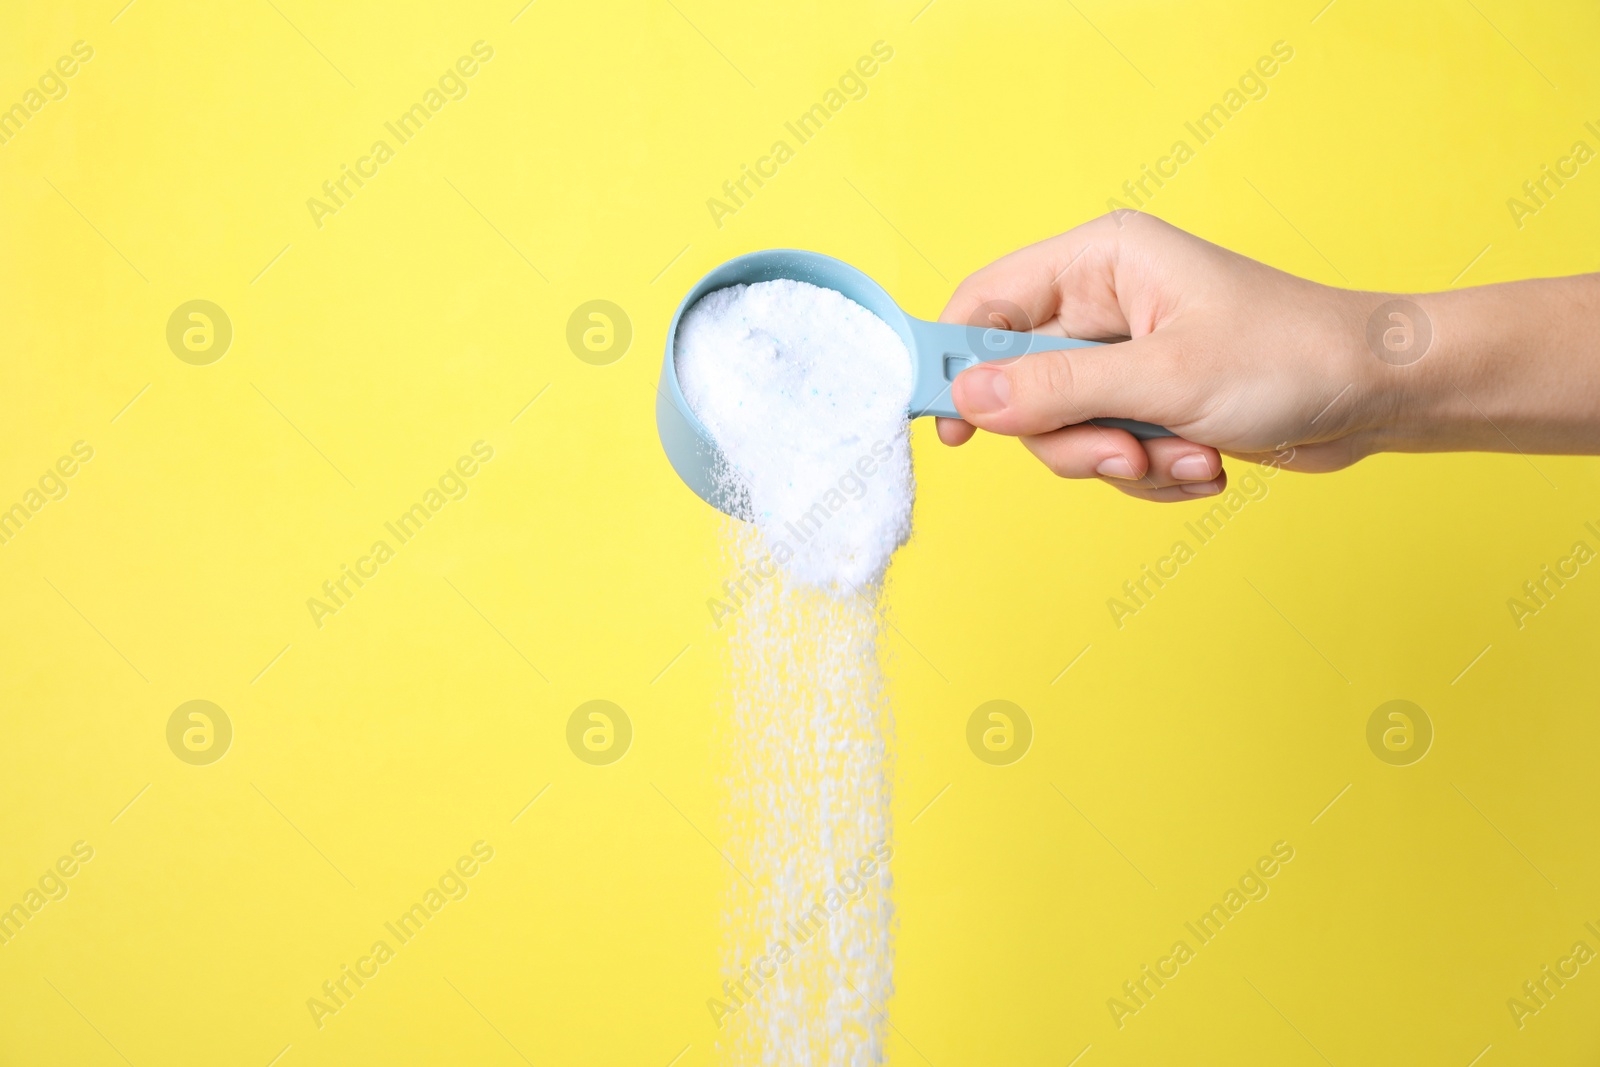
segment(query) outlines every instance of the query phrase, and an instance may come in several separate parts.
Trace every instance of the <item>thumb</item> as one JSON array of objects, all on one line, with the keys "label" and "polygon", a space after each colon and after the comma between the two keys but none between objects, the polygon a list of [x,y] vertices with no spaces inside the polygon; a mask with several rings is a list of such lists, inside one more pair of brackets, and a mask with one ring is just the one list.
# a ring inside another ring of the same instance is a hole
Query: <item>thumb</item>
[{"label": "thumb", "polygon": [[1036,435],[1096,418],[1122,416],[1171,426],[1176,413],[1173,404],[1177,365],[1169,331],[1160,331],[1121,343],[1034,353],[977,365],[962,372],[953,383],[952,398],[963,419],[982,430],[1010,436]]}]

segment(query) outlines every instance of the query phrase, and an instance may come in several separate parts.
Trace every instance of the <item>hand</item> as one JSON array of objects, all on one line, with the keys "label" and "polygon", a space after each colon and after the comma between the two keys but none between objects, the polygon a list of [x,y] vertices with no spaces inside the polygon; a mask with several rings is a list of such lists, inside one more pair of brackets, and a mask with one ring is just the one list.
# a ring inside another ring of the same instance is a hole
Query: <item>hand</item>
[{"label": "hand", "polygon": [[[1221,455],[1308,471],[1329,471],[1349,465],[1380,448],[1384,394],[1380,363],[1365,344],[1366,318],[1383,297],[1333,289],[1287,274],[1194,237],[1150,215],[1119,211],[1008,255],[964,280],[939,318],[947,321],[1122,343],[1034,354],[971,367],[954,381],[952,397],[964,420],[939,419],[938,434],[947,445],[961,445],[979,429],[1015,437],[1059,477],[1098,478],[1131,495],[1162,502],[1221,493],[1227,483]],[[1134,418],[1166,426],[1179,436],[1141,442],[1123,430],[1076,424],[1107,415]]]}]

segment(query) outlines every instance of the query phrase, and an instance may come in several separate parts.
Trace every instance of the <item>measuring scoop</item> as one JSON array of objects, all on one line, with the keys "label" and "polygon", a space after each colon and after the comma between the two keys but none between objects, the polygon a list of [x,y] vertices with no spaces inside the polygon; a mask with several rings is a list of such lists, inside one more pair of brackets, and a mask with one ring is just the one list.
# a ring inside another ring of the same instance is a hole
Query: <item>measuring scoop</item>
[{"label": "measuring scoop", "polygon": [[[710,292],[736,285],[790,278],[837,291],[883,320],[899,335],[914,359],[914,385],[908,413],[911,418],[929,415],[960,418],[951,398],[951,383],[962,370],[975,364],[1035,352],[1098,346],[1096,342],[1047,335],[925,321],[906,314],[882,287],[861,271],[837,259],[810,251],[775,249],[751,253],[732,259],[708,273],[687,293],[675,311],[668,331],[656,409],[659,435],[669,461],[684,483],[707,503],[734,517],[745,518],[734,487],[718,476],[726,467],[710,434],[690,408],[681,391],[675,365],[675,339],[683,314]],[[1140,440],[1173,435],[1170,430],[1148,423],[1120,418],[1096,418],[1090,424],[1124,429]]]}]

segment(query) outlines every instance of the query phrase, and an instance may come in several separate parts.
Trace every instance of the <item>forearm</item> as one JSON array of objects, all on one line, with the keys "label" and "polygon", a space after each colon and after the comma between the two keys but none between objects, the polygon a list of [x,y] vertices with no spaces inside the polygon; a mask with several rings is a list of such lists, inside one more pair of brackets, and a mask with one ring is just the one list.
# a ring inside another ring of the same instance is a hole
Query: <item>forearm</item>
[{"label": "forearm", "polygon": [[1600,274],[1507,283],[1464,290],[1396,298],[1420,308],[1426,319],[1413,324],[1418,336],[1427,327],[1432,334],[1427,352],[1410,364],[1400,365],[1408,356],[1379,347],[1373,370],[1375,394],[1386,424],[1379,435],[1386,450],[1421,452],[1463,450],[1566,454],[1600,454]]}]

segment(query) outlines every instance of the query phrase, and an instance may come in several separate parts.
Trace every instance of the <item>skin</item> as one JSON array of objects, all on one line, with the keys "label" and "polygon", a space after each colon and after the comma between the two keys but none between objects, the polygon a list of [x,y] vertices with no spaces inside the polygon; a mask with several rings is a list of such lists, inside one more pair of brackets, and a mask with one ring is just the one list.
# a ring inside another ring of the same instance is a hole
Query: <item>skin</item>
[{"label": "skin", "polygon": [[[951,396],[963,419],[938,419],[938,435],[947,446],[964,444],[979,429],[1016,438],[1061,478],[1097,478],[1132,496],[1154,501],[1179,501],[1214,495],[1227,487],[1224,457],[1309,472],[1336,471],[1378,452],[1511,451],[1551,454],[1600,454],[1600,274],[1526,281],[1429,294],[1394,294],[1337,289],[1301,279],[1200,239],[1147,214],[1119,211],[1008,255],[964,280],[940,320],[1112,342],[1103,347],[1039,353],[973,366],[954,381]],[[1141,442],[1122,430],[1077,424],[1111,415],[1167,426],[1180,436]],[[1394,319],[1385,304],[1405,300]]]}]

